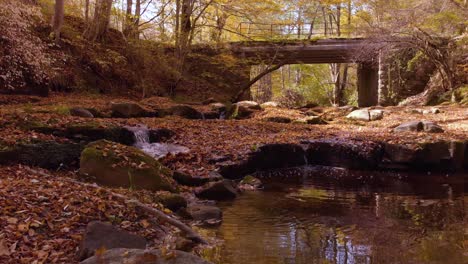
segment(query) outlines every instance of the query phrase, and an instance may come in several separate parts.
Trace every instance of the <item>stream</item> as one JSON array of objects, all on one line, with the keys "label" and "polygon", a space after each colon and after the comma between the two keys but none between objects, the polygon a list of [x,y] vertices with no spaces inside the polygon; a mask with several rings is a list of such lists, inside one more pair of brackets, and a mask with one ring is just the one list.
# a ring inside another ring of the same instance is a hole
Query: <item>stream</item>
[{"label": "stream", "polygon": [[298,264],[331,263],[349,264],[354,263],[468,263],[468,226],[464,207],[468,200],[468,192],[464,185],[466,175],[423,175],[411,181],[393,179],[383,183],[364,184],[360,182],[342,184],[321,176],[317,170],[310,171],[305,168],[301,177],[293,183],[289,181],[273,180],[266,182],[263,190],[245,192],[233,201],[220,203],[223,213],[223,224],[218,228],[205,230],[208,234],[217,238],[222,242],[218,245],[201,253],[208,260],[221,264],[257,264],[294,263]]}]

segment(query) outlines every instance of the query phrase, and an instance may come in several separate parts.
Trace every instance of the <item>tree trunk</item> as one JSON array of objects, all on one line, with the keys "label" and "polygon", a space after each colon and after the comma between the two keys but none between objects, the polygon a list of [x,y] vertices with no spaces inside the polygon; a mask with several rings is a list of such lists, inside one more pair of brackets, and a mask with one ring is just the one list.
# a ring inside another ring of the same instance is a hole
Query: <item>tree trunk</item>
[{"label": "tree trunk", "polygon": [[124,35],[128,37],[131,34],[133,26],[133,20],[132,16],[133,16],[132,12],[133,0],[127,0],[126,11],[125,24],[124,29],[123,31]]},{"label": "tree trunk", "polygon": [[104,36],[107,31],[109,26],[113,0],[97,0],[95,6],[95,10],[93,20],[84,34],[85,38],[91,41],[95,41],[100,39]]},{"label": "tree trunk", "polygon": [[62,26],[63,26],[64,14],[64,0],[56,0],[55,3],[55,10],[53,20],[53,33],[54,31],[55,39],[56,43],[59,43],[60,39],[60,35]]},{"label": "tree trunk", "polygon": [[85,0],[85,22],[88,23],[89,21],[89,12],[90,0]]}]

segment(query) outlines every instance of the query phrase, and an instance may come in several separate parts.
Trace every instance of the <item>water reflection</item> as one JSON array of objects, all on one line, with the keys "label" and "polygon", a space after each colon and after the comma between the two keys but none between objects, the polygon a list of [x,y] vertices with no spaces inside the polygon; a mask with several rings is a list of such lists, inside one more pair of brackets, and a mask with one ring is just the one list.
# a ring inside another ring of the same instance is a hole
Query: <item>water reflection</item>
[{"label": "water reflection", "polygon": [[221,246],[205,253],[208,259],[216,263],[230,264],[251,263],[265,264],[284,263],[341,263],[345,264],[364,263],[468,263],[468,227],[465,221],[466,213],[463,206],[468,200],[468,196],[463,187],[463,180],[450,182],[426,178],[424,183],[391,180],[391,184],[355,184],[340,185],[335,182],[325,181],[314,172],[307,171],[307,175],[293,185],[284,182],[279,184],[270,182],[262,192],[246,192],[233,202],[223,203],[224,221],[220,228],[214,231],[216,236],[226,241]]}]

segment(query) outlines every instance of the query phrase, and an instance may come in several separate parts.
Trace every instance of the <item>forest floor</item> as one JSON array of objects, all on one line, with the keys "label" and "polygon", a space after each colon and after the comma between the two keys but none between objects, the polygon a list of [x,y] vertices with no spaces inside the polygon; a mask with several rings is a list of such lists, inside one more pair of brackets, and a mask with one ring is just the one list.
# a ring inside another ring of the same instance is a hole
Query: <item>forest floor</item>
[{"label": "forest floor", "polygon": [[[263,120],[269,116],[304,117],[303,111],[272,108],[257,112],[253,118],[244,120],[190,120],[174,116],[159,118],[93,118],[92,122],[104,127],[111,125],[145,125],[150,128],[169,128],[177,134],[169,142],[185,146],[190,149],[190,153],[165,158],[162,162],[172,169],[199,176],[205,176],[217,167],[210,161],[220,157],[233,161],[240,159],[259,146],[268,143],[297,143],[302,140],[326,138],[341,138],[375,140],[405,144],[446,140],[468,141],[468,108],[453,106],[438,106],[441,112],[437,114],[422,115],[413,111],[416,107],[387,107],[382,120],[368,122],[352,121],[345,118],[345,114],[333,108],[316,108],[315,111],[320,112],[330,120],[328,125],[288,124],[269,122]],[[162,224],[156,225],[149,219],[136,214],[134,210],[103,193],[66,181],[62,181],[60,177],[76,178],[76,172],[49,172],[51,176],[45,178],[30,172],[20,165],[0,167],[0,201],[2,212],[0,218],[0,262],[16,259],[16,263],[46,263],[73,263],[82,233],[89,220],[105,220],[114,219],[124,229],[138,233],[146,237],[152,246],[157,246],[165,239],[164,234],[175,233],[171,228]],[[26,121],[42,122],[59,127],[89,123],[90,119],[71,116],[67,110],[72,107],[89,107],[105,113],[109,111],[111,102],[129,101],[123,98],[100,96],[71,96],[55,95],[48,98],[42,98],[26,96],[0,96],[0,140],[5,145],[12,145],[18,142],[41,140],[68,141],[66,139],[40,133],[22,128],[20,124]],[[426,120],[433,121],[442,126],[445,132],[433,134],[429,133],[404,132],[394,133],[392,129],[402,123],[416,120]],[[165,98],[153,98],[140,103],[144,106],[165,108],[177,104]],[[148,193],[141,191],[135,192],[119,189],[114,191],[145,201]],[[190,105],[201,111],[206,110],[206,106],[198,105]],[[429,109],[429,107],[417,107],[419,109]]]}]

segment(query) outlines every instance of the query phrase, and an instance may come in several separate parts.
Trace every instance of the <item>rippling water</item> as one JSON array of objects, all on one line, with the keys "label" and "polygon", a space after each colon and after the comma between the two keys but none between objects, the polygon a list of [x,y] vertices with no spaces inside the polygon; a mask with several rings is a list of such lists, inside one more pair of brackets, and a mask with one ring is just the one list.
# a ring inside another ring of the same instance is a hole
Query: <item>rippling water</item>
[{"label": "rippling water", "polygon": [[464,205],[468,200],[463,176],[427,175],[413,182],[396,180],[349,182],[330,180],[324,180],[319,171],[303,171],[303,176],[295,178],[295,184],[278,181],[278,175],[273,175],[262,191],[244,193],[232,202],[220,204],[224,212],[224,220],[219,229],[211,230],[215,236],[225,241],[221,245],[205,252],[206,258],[216,263],[231,264],[241,264],[254,263],[260,264],[291,263],[303,264],[316,263],[458,263],[468,263],[468,227]]}]

